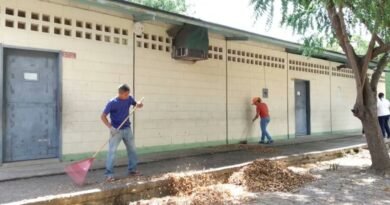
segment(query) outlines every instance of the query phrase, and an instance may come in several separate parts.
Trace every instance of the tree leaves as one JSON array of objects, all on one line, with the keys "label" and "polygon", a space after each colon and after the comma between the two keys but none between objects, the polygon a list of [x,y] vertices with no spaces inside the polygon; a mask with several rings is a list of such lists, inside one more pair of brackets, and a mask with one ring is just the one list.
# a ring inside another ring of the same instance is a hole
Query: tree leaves
[{"label": "tree leaves", "polygon": [[181,13],[185,13],[188,9],[188,5],[186,1],[187,0],[127,0],[127,1],[135,3],[144,5],[150,7],[163,10],[170,12]]},{"label": "tree leaves", "polygon": [[[366,30],[371,34],[376,33],[385,42],[390,43],[390,11],[390,1],[386,0],[322,0],[280,0],[281,4],[281,15],[282,13],[281,25],[291,27],[295,33],[304,36],[304,54],[312,54],[319,50],[327,45],[335,46],[336,38],[334,28],[332,28],[331,20],[328,15],[327,6],[332,5],[335,7],[337,14],[342,13],[343,15],[342,23],[345,24],[348,41],[355,41],[353,47],[358,53],[362,55],[366,54],[367,48],[363,42],[359,39],[358,30]],[[274,0],[250,0],[257,18],[265,16],[268,23],[272,23],[275,4]],[[309,48],[311,46],[314,48]]]}]

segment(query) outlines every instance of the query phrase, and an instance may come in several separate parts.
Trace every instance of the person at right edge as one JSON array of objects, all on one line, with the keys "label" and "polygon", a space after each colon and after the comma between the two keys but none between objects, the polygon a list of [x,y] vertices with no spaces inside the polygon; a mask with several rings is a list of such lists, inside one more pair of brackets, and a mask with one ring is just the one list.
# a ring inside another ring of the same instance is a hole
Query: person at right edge
[{"label": "person at right edge", "polygon": [[381,129],[384,139],[385,138],[387,133],[387,138],[390,138],[390,131],[388,123],[390,115],[390,102],[385,98],[383,93],[379,93],[378,95],[377,108],[378,119]]},{"label": "person at right edge", "polygon": [[[259,144],[272,144],[273,142],[272,138],[267,130],[267,127],[270,121],[270,117],[268,108],[266,104],[267,103],[262,102],[262,99],[259,97],[254,97],[252,100],[252,105],[256,106],[256,114],[252,121],[254,122],[255,121],[260,117],[260,118],[261,138],[259,142]],[[267,138],[267,142],[265,142],[265,138]]]}]

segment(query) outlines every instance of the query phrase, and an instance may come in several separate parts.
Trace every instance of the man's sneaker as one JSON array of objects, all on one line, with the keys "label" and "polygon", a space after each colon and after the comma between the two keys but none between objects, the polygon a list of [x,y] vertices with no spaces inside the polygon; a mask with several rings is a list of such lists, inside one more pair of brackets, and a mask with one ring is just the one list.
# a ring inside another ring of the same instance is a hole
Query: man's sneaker
[{"label": "man's sneaker", "polygon": [[107,176],[105,180],[105,182],[112,182],[116,180],[113,176]]},{"label": "man's sneaker", "polygon": [[265,144],[265,142],[263,141],[259,141],[259,144]]},{"label": "man's sneaker", "polygon": [[268,144],[273,144],[273,142],[275,141],[271,140],[266,143]]},{"label": "man's sneaker", "polygon": [[128,176],[142,176],[142,174],[138,171],[132,171],[128,173]]}]

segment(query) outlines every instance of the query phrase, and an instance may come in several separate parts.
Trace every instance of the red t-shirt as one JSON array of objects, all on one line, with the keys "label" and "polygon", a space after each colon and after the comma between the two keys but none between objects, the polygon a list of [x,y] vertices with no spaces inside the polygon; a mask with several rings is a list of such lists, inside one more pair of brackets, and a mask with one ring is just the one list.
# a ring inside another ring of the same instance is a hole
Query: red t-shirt
[{"label": "red t-shirt", "polygon": [[260,104],[256,105],[256,111],[258,115],[259,116],[261,117],[259,118],[267,118],[269,117],[269,113],[267,105],[264,103],[258,103]]}]

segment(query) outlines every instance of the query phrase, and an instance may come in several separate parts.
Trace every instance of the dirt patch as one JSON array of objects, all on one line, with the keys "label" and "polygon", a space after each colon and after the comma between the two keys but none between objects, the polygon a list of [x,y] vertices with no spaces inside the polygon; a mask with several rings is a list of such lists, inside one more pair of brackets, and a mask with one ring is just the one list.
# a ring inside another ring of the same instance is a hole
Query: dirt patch
[{"label": "dirt patch", "polygon": [[260,204],[270,205],[277,204],[287,204],[292,205],[309,204],[318,205],[341,204],[362,204],[383,205],[390,204],[390,178],[386,176],[378,175],[373,174],[369,169],[371,162],[371,158],[368,151],[363,149],[347,155],[342,158],[317,163],[300,167],[289,167],[289,169],[305,169],[312,174],[316,176],[317,180],[300,188],[293,192],[261,192],[255,199],[255,200],[245,204],[255,205]]},{"label": "dirt patch", "polygon": [[266,191],[273,192],[279,191],[284,192],[289,192],[294,190],[302,186],[306,183],[313,181],[314,177],[308,174],[299,174],[292,171],[287,168],[283,163],[267,160],[257,160],[249,165],[244,167],[240,171],[235,173],[230,177],[229,182],[233,184],[245,186],[249,191],[254,192],[262,192]]}]

